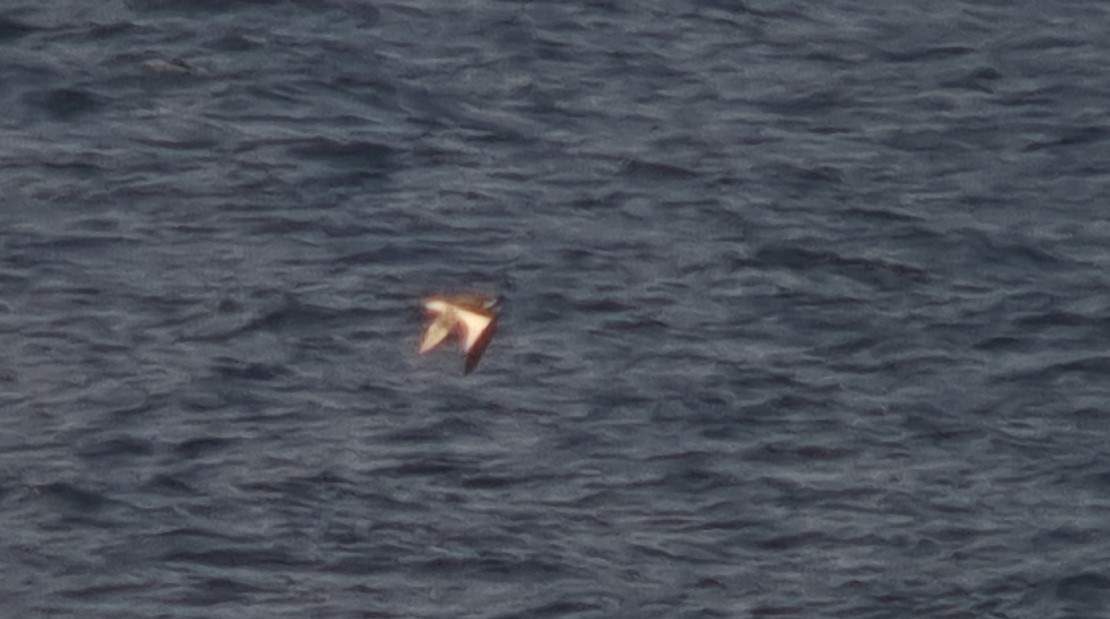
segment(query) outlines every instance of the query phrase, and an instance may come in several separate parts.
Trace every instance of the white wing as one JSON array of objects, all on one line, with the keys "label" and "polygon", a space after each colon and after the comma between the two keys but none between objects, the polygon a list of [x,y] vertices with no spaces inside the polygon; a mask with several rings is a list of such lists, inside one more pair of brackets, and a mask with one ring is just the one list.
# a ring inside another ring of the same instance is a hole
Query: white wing
[{"label": "white wing", "polygon": [[469,311],[464,309],[456,308],[456,316],[463,327],[464,335],[463,347],[464,351],[470,351],[475,344],[493,321],[493,317],[485,314]]},{"label": "white wing", "polygon": [[451,330],[452,322],[446,315],[441,315],[436,318],[428,325],[421,343],[419,353],[425,353],[439,345],[449,334]]}]

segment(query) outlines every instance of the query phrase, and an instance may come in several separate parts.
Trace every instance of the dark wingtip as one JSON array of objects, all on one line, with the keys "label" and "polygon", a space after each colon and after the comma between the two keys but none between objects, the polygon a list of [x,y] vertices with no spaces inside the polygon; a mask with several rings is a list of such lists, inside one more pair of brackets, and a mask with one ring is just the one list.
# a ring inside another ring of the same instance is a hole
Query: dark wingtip
[{"label": "dark wingtip", "polygon": [[464,375],[470,374],[476,367],[486,348],[492,339],[497,327],[497,320],[495,316],[493,320],[485,330],[468,353],[465,360],[464,371]]}]

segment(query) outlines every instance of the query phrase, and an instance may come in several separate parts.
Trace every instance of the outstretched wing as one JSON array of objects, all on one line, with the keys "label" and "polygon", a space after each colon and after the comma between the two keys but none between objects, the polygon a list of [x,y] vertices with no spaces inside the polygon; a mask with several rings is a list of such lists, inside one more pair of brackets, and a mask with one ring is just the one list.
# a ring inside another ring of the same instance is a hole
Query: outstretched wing
[{"label": "outstretched wing", "polygon": [[477,365],[481,357],[496,331],[496,317],[489,311],[474,311],[467,309],[457,309],[456,314],[463,344],[463,349],[467,354],[464,369],[464,374],[469,374]]},{"label": "outstretched wing", "polygon": [[426,330],[419,349],[419,353],[425,353],[431,350],[443,342],[451,330],[451,320],[445,315],[439,315],[428,326]]}]

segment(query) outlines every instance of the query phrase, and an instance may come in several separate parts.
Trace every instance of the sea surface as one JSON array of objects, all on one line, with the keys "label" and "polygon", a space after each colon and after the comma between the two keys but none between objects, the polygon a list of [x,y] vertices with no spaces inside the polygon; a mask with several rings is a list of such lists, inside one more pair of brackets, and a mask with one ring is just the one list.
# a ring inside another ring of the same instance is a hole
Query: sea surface
[{"label": "sea surface", "polygon": [[[6,0],[0,10],[0,618],[670,619],[674,618],[1095,619],[1110,617],[1110,8],[1103,0],[795,1],[195,0]],[[423,295],[469,289],[501,296],[500,328],[475,372],[465,376],[457,347],[418,356]]]}]

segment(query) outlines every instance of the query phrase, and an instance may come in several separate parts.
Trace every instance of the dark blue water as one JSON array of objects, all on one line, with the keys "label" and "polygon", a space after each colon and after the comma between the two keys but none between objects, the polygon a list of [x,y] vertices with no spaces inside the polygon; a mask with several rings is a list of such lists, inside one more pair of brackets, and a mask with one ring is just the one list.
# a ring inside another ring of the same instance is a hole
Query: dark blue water
[{"label": "dark blue water", "polygon": [[[128,0],[92,3],[10,1],[0,8],[0,612],[3,617],[640,618],[771,617],[1033,619],[1110,617],[1110,49],[1105,2],[607,2],[603,3]],[[456,351],[417,356],[422,295],[469,288],[503,296],[502,325],[476,372],[465,377]]]}]

